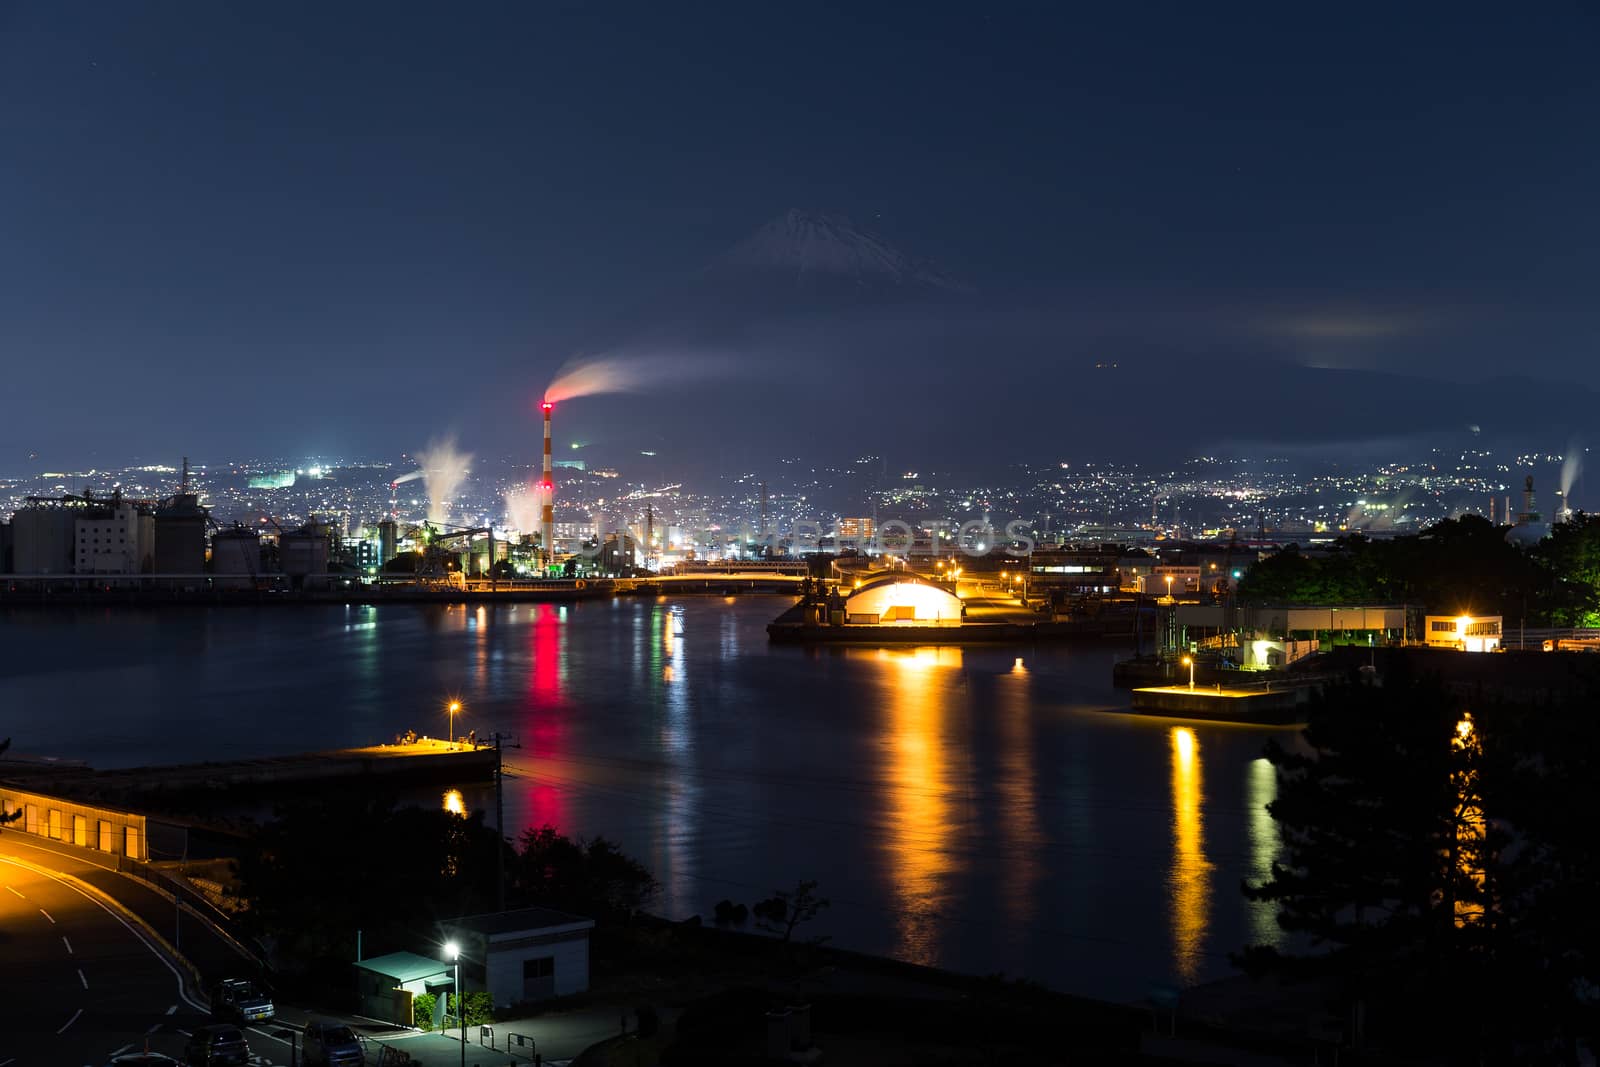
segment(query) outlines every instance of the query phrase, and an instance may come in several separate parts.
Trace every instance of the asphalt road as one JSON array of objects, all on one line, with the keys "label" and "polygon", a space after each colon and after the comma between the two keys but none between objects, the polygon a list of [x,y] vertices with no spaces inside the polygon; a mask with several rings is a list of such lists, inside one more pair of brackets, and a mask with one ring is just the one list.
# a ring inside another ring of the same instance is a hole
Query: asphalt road
[{"label": "asphalt road", "polygon": [[151,1029],[172,1021],[179,1011],[194,1017],[196,1009],[184,999],[177,971],[148,944],[137,928],[68,881],[0,855],[0,996],[7,1007],[7,1023],[0,1031],[0,1066],[103,1064],[120,1048],[140,1048]]}]

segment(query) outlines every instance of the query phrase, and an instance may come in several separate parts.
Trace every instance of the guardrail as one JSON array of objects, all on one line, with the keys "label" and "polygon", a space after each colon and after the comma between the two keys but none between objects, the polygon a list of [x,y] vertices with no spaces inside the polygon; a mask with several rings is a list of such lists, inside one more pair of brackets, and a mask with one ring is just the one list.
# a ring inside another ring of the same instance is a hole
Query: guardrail
[{"label": "guardrail", "polygon": [[529,1056],[530,1061],[538,1062],[539,1058],[536,1048],[536,1042],[532,1036],[508,1031],[506,1052],[513,1055],[522,1054]]}]

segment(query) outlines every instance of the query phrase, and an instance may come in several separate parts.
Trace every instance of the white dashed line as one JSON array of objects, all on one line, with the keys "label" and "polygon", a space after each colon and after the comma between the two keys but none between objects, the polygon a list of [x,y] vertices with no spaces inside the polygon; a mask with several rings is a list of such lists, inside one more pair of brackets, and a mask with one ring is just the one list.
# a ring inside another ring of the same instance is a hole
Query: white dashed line
[{"label": "white dashed line", "polygon": [[[25,895],[10,885],[6,885],[6,889],[21,899],[27,899]],[[5,1065],[14,1062],[13,1060],[8,1060],[0,1063],[0,1067],[5,1067]]]},{"label": "white dashed line", "polygon": [[175,1004],[170,1006],[166,1011],[165,1014],[169,1016],[174,1015],[177,1009],[178,1005]]},{"label": "white dashed line", "polygon": [[147,1035],[155,1033],[161,1026],[163,1024],[157,1023],[148,1028],[146,1032]]},{"label": "white dashed line", "polygon": [[79,1008],[69,1020],[60,1028],[56,1032],[58,1035],[65,1032],[82,1014],[83,1009]]},{"label": "white dashed line", "polygon": [[72,955],[73,950],[69,940],[64,934],[61,938],[66,948],[67,953]]},{"label": "white dashed line", "polygon": [[179,1029],[176,1032],[186,1037],[192,1036],[191,1032],[187,1030]]},{"label": "white dashed line", "polygon": [[192,998],[183,987],[182,977],[174,964],[164,956],[152,942],[126,919],[101,900],[82,888],[44,869],[17,860],[13,857],[7,857],[0,862],[16,866],[50,879],[77,893],[94,904],[125,928],[132,936],[147,948],[172,975],[177,984],[180,1000],[201,1011],[208,1010],[206,1005]]},{"label": "white dashed line", "polygon": [[113,1059],[118,1056],[132,1049],[133,1045],[131,1043],[123,1046],[111,1054]]},{"label": "white dashed line", "polygon": [[55,919],[43,908],[39,908],[40,913],[53,925],[57,924]]},{"label": "white dashed line", "polygon": [[84,989],[88,989],[88,982],[81,968],[79,968],[77,972]]}]

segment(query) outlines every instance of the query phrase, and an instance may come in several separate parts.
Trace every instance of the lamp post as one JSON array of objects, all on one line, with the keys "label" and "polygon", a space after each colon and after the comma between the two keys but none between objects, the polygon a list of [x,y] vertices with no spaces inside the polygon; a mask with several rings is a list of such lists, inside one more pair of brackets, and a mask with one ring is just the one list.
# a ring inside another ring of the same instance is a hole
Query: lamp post
[{"label": "lamp post", "polygon": [[452,700],[448,705],[449,718],[450,724],[450,739],[452,746],[455,740],[454,729],[454,717],[461,709],[461,703],[457,700]]},{"label": "lamp post", "polygon": [[461,1037],[461,1065],[465,1066],[466,1029],[464,1008],[461,996],[460,985],[459,961],[460,951],[459,945],[454,941],[450,941],[445,946],[445,950],[451,957],[454,963],[454,978],[456,1009],[460,1023]]},{"label": "lamp post", "polygon": [[1189,689],[1193,690],[1195,686],[1194,669],[1194,661],[1192,657],[1188,656],[1184,656],[1182,660],[1183,665],[1188,666],[1190,674],[1189,681]]},{"label": "lamp post", "polygon": [[1172,588],[1173,576],[1169,574],[1164,576],[1167,589],[1167,596],[1170,601],[1172,595]]}]

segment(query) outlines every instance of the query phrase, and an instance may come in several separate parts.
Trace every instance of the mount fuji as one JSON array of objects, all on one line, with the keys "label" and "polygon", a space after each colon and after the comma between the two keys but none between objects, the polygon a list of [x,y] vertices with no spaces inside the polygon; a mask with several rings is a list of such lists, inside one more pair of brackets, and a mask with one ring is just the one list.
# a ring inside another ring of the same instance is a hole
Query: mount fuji
[{"label": "mount fuji", "polygon": [[905,253],[880,236],[839,214],[791,209],[767,223],[712,262],[701,276],[718,282],[759,279],[764,283],[806,291],[841,289],[861,295],[932,296],[966,295],[973,290],[927,261]]}]

